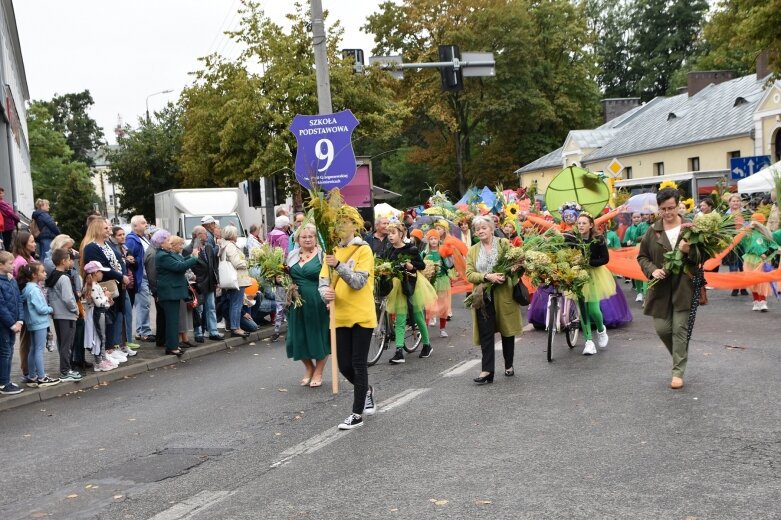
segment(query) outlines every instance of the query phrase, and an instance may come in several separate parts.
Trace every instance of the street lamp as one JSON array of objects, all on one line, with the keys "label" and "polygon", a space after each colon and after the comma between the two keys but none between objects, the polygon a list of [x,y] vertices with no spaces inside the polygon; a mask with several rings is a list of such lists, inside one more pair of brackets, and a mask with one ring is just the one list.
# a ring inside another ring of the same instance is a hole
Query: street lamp
[{"label": "street lamp", "polygon": [[173,92],[173,90],[171,89],[168,89],[150,94],[146,97],[146,120],[148,125],[150,123],[150,119],[148,101],[150,97],[161,94],[165,94]]}]

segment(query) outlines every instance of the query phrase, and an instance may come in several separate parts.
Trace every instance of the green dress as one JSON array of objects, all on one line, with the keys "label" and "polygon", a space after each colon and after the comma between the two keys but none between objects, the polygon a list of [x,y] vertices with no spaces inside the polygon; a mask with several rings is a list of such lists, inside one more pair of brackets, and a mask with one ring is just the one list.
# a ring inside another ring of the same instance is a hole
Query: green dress
[{"label": "green dress", "polygon": [[300,295],[304,303],[296,309],[291,305],[288,310],[288,329],[286,337],[286,344],[287,356],[295,360],[309,359],[316,360],[324,359],[330,352],[329,316],[325,305],[318,291],[319,277],[322,265],[317,255],[302,266],[298,262],[290,268],[290,275],[293,281],[298,287]]}]

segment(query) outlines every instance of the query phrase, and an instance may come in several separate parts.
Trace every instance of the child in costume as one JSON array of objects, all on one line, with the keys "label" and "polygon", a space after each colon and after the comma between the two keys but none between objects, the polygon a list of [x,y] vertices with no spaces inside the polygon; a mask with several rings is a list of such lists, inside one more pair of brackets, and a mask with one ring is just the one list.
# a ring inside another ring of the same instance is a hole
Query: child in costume
[{"label": "child in costume", "polygon": [[592,338],[592,323],[596,325],[597,333],[597,343],[600,348],[606,348],[609,340],[600,307],[600,301],[607,299],[616,293],[616,284],[611,272],[604,266],[608,263],[609,255],[606,241],[603,235],[596,234],[596,226],[594,218],[588,212],[582,212],[577,219],[577,228],[576,243],[589,257],[589,282],[583,287],[582,296],[578,301],[581,317],[582,331],[586,340],[583,355],[595,355],[597,351]]},{"label": "child in costume", "polygon": [[[643,215],[638,212],[632,213],[632,224],[626,231],[624,238],[624,246],[634,246],[639,244],[650,226],[648,222],[643,219]],[[643,280],[634,280],[634,287],[637,292],[636,302],[643,302],[647,289],[647,282]]]},{"label": "child in costume", "polygon": [[404,242],[405,231],[403,225],[396,223],[391,223],[388,227],[388,238],[391,245],[384,253],[384,258],[394,263],[400,272],[400,277],[393,277],[393,287],[387,298],[387,311],[395,315],[395,333],[396,353],[390,361],[391,365],[405,363],[403,347],[409,306],[411,308],[412,316],[421,334],[423,346],[419,357],[426,358],[430,356],[433,351],[430,342],[424,312],[428,308],[432,308],[436,303],[438,294],[426,278],[418,275],[418,271],[423,271],[426,266],[417,248],[411,244]]},{"label": "child in costume", "polygon": [[432,284],[437,294],[437,308],[434,316],[439,318],[440,337],[448,337],[446,330],[447,319],[452,309],[452,298],[451,291],[450,276],[453,265],[452,257],[443,257],[440,246],[440,235],[436,229],[428,231],[426,235],[427,243],[424,253],[424,261],[429,261],[434,264],[435,270]]},{"label": "child in costume", "polygon": [[[762,213],[754,213],[751,218],[751,231],[741,240],[741,248],[743,252],[743,264],[745,272],[758,271],[762,269],[768,254],[781,248],[764,225],[766,218]],[[768,312],[767,297],[771,292],[770,282],[764,282],[748,287],[753,297],[753,311]]]}]

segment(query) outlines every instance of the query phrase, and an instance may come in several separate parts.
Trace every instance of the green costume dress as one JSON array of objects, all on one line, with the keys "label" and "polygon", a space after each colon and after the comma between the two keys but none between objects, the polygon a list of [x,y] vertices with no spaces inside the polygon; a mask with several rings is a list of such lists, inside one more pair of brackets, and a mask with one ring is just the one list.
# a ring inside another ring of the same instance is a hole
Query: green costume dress
[{"label": "green costume dress", "polygon": [[320,360],[330,354],[329,316],[325,305],[318,291],[319,276],[322,268],[322,264],[316,255],[302,266],[297,262],[290,267],[290,275],[293,281],[297,285],[301,297],[304,303],[296,309],[291,305],[288,310],[288,331],[286,337],[286,344],[287,356],[295,360],[309,359]]}]

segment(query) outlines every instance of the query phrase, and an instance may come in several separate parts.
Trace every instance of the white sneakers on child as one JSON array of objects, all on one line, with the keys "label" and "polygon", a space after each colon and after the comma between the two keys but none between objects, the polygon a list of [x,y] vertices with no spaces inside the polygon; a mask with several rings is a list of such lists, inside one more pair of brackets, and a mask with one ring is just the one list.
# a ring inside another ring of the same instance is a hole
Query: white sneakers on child
[{"label": "white sneakers on child", "polygon": [[586,340],[584,349],[582,353],[584,355],[593,355],[597,353],[597,351],[594,342],[591,340]]},{"label": "white sneakers on child", "polygon": [[440,332],[439,337],[443,338],[447,338],[448,336],[448,334],[445,329],[440,329]]},{"label": "white sneakers on child", "polygon": [[601,331],[597,331],[597,343],[600,349],[601,348],[606,348],[609,340],[606,328]]},{"label": "white sneakers on child", "polygon": [[644,298],[643,293],[638,293],[636,297],[635,302],[643,302]]}]

